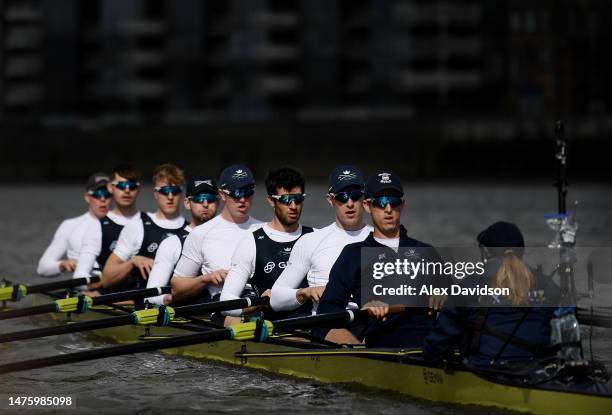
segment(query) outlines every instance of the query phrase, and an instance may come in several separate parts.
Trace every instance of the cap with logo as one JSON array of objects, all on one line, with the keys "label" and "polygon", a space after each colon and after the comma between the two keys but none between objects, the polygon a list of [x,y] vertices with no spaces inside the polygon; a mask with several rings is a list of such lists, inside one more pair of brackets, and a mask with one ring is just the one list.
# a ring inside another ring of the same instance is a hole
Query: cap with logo
[{"label": "cap with logo", "polygon": [[102,172],[98,172],[91,175],[88,179],[86,186],[86,191],[93,191],[106,186],[110,182],[110,178],[108,174]]},{"label": "cap with logo", "polygon": [[364,178],[361,169],[355,166],[347,165],[343,165],[334,168],[329,177],[328,186],[328,193],[337,193],[350,186],[359,186],[363,188],[364,184]]},{"label": "cap with logo", "polygon": [[212,178],[205,176],[195,176],[188,181],[187,186],[186,196],[188,197],[203,193],[207,193],[216,194],[218,190],[215,182]]},{"label": "cap with logo", "polygon": [[366,182],[365,191],[366,198],[370,198],[385,190],[393,190],[402,194],[403,196],[403,188],[399,176],[389,170],[380,170],[370,176]]},{"label": "cap with logo", "polygon": [[219,189],[226,190],[232,192],[244,187],[255,185],[255,180],[253,175],[249,168],[243,165],[236,164],[225,168],[222,172],[219,181]]}]

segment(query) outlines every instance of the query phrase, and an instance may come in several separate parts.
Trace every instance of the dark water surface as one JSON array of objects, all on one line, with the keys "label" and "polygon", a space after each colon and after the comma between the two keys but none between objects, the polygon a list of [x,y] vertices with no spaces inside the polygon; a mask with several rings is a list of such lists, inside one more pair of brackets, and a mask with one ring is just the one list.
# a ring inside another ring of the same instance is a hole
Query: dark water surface
[{"label": "dark water surface", "polygon": [[[306,413],[423,414],[474,413],[474,409],[452,408],[395,396],[270,375],[218,364],[165,356],[160,353],[149,353],[0,376],[0,395],[71,396],[76,399],[78,410],[84,413],[158,413],[202,411],[209,413],[229,412]],[[549,184],[485,186],[474,184],[446,184],[408,185],[406,191],[407,205],[402,219],[411,236],[438,246],[473,246],[477,233],[496,220],[514,221],[522,228],[528,245],[546,245],[554,236],[543,220],[543,214],[556,211],[556,192]],[[52,185],[15,186],[1,185],[0,193],[0,276],[19,282],[38,283],[42,280],[35,276],[36,263],[62,219],[81,214],[86,209],[78,186]],[[612,246],[612,193],[607,186],[577,184],[570,188],[570,201],[580,199],[578,244],[586,246]],[[74,334],[65,336],[4,344],[0,344],[0,363],[89,349],[105,343],[91,336]],[[331,222],[333,213],[324,200],[325,185],[307,187],[308,198],[304,209],[303,224],[321,227]],[[593,333],[594,354],[612,366],[612,330],[596,329]],[[50,325],[50,321],[45,317],[0,321],[0,333]],[[264,202],[261,184],[252,214],[264,221],[272,214]],[[151,194],[146,188],[140,199],[140,207],[152,209],[154,204]],[[33,412],[25,409],[14,413]]]}]

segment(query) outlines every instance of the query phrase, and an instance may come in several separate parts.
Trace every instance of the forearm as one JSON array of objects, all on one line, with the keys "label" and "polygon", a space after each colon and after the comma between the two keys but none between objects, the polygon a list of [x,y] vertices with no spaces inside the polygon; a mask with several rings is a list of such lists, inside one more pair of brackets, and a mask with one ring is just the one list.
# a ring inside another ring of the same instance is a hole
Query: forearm
[{"label": "forearm", "polygon": [[129,275],[132,270],[134,266],[131,261],[123,261],[117,257],[113,253],[107,261],[102,273],[101,281],[105,289],[106,288],[111,288],[119,283]]},{"label": "forearm", "polygon": [[178,301],[183,300],[187,298],[192,297],[200,293],[206,287],[207,283],[203,280],[202,276],[194,277],[181,277],[174,275],[171,280],[172,294],[174,301]]}]

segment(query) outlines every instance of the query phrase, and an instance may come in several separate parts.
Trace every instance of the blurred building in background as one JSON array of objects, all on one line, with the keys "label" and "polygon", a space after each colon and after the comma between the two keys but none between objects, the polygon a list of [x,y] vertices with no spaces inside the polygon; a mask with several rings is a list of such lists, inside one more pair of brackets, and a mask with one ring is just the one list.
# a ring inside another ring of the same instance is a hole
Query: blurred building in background
[{"label": "blurred building in background", "polygon": [[286,122],[333,121],[364,122],[381,120],[418,125],[418,134],[455,140],[512,138],[548,134],[551,120],[557,117],[572,119],[573,135],[597,138],[612,132],[612,87],[605,81],[612,68],[607,42],[612,38],[612,3],[605,0],[183,0],[0,0],[0,126],[41,125],[45,128],[106,128],[116,126],[189,126],[220,122]]}]

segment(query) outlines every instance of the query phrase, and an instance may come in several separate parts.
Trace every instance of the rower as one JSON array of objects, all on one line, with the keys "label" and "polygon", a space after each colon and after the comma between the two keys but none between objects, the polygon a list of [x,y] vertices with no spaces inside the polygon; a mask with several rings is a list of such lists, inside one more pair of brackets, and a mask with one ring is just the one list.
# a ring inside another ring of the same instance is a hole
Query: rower
[{"label": "rower", "polygon": [[41,277],[54,277],[63,272],[74,272],[76,268],[84,235],[90,224],[96,222],[107,214],[111,203],[111,195],[107,189],[107,185],[110,180],[106,173],[99,172],[89,176],[86,186],[84,198],[89,207],[87,212],[77,217],[64,220],[57,229],[51,243],[47,248],[38,263],[37,272]]},{"label": "rower", "polygon": [[[160,287],[168,285],[173,274],[174,269],[181,255],[185,240],[188,234],[196,227],[211,220],[216,215],[218,204],[218,192],[216,183],[213,179],[205,176],[196,176],[188,181],[186,196],[184,203],[185,208],[191,212],[191,220],[189,225],[185,227],[183,232],[179,235],[173,235],[165,239],[161,242],[157,251],[147,284],[147,288]],[[148,302],[159,304],[168,304],[172,303],[172,294],[165,294],[154,297],[148,298]]]},{"label": "rower", "polygon": [[[238,243],[245,235],[249,235],[255,230],[262,226],[262,222],[249,216],[254,194],[255,180],[249,168],[243,165],[232,165],[223,170],[220,177],[218,194],[225,205],[220,215],[196,228],[187,236],[181,256],[176,266],[172,280],[172,293],[174,301],[194,301],[199,295],[199,300],[211,299],[215,300],[219,298],[223,283],[230,268],[232,256]],[[219,323],[223,323],[223,317],[218,317]]]},{"label": "rower", "polygon": [[183,190],[181,186],[184,182],[184,174],[182,170],[173,164],[162,164],[156,168],[153,175],[154,195],[159,208],[154,212],[142,213],[123,228],[115,248],[105,264],[101,281],[105,290],[119,291],[144,287],[152,266],[154,257],[160,243],[168,236],[180,233],[184,227],[188,224],[180,214],[180,201]]},{"label": "rower", "polygon": [[[274,213],[273,219],[249,235],[245,235],[238,245],[232,257],[231,268],[225,280],[220,298],[221,301],[239,299],[244,290],[248,282],[258,296],[270,296],[272,286],[285,267],[293,246],[300,237],[313,231],[312,227],[302,226],[299,222],[305,198],[305,180],[302,174],[294,169],[284,167],[269,172],[266,177],[265,184],[268,195],[266,200]],[[312,303],[306,302],[293,313],[264,311],[265,317],[270,320],[286,318],[302,314],[310,314],[312,309]],[[223,314],[237,317],[254,310],[250,309],[227,311]],[[307,287],[307,282],[304,277],[300,287]]]},{"label": "rower", "polygon": [[139,193],[140,175],[132,165],[118,165],[111,171],[111,181],[107,185],[107,190],[111,193],[115,206],[106,216],[90,224],[84,235],[77,266],[73,278],[89,277],[97,262],[99,267],[103,268],[108,258],[114,250],[121,231],[125,225],[139,214],[135,206]]},{"label": "rower", "polygon": [[[366,185],[363,206],[371,216],[374,229],[364,241],[350,244],[344,247],[330,272],[329,281],[320,301],[317,314],[337,312],[345,309],[350,301],[354,301],[361,308],[361,257],[363,248],[378,249],[387,261],[392,262],[402,254],[411,251],[413,260],[418,261],[415,256],[420,254],[412,248],[422,248],[421,256],[429,255],[434,250],[429,245],[409,237],[406,230],[400,223],[401,214],[405,203],[403,189],[399,176],[388,170],[381,170],[369,177]],[[421,345],[424,337],[429,331],[434,320],[423,308],[408,308],[404,313],[388,316],[389,306],[381,302],[371,302],[364,305],[379,321],[372,321],[365,326],[359,334],[356,329],[350,332],[346,329],[335,329],[346,334],[342,337],[350,340],[346,343],[360,343],[363,339],[368,346],[379,347],[413,347]],[[339,336],[329,336],[329,329],[321,328],[313,330],[314,335],[336,342]],[[401,248],[411,248],[409,251]]]},{"label": "rower", "polygon": [[[326,197],[329,204],[335,211],[335,221],[326,227],[304,236],[295,243],[285,269],[272,286],[270,304],[273,310],[278,311],[297,310],[302,304],[312,301],[314,313],[327,283],[330,270],[345,245],[355,242],[363,241],[372,229],[363,222],[363,207],[360,201],[363,197],[364,183],[362,172],[357,166],[343,165],[333,169],[329,177],[329,185]],[[353,335],[348,338],[340,337],[336,339],[339,343],[348,343],[355,339]],[[309,287],[301,287],[302,282],[306,276]],[[334,336],[337,330],[331,330],[330,339]],[[346,334],[343,331],[338,333],[341,337]]]},{"label": "rower", "polygon": [[523,235],[515,224],[504,222],[497,222],[480,233],[477,239],[485,254],[487,269],[485,273],[490,279],[489,286],[510,289],[510,297],[487,297],[480,300],[480,307],[460,307],[449,305],[443,307],[435,326],[425,339],[423,348],[424,356],[429,361],[439,361],[449,357],[455,348],[459,348],[463,356],[470,364],[487,367],[499,363],[551,356],[555,354],[550,344],[550,323],[555,308],[538,306],[530,298],[530,292],[536,285],[534,275],[530,269],[522,260],[524,245]]}]

